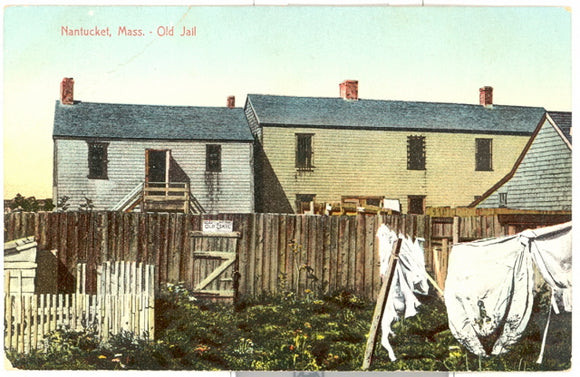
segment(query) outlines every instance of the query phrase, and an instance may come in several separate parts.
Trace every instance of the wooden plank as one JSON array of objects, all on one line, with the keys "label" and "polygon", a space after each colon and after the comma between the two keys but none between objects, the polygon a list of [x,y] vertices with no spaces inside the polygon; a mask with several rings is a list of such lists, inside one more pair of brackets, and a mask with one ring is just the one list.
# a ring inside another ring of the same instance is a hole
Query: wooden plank
[{"label": "wooden plank", "polygon": [[182,224],[180,220],[180,216],[177,214],[170,214],[169,219],[169,238],[168,242],[167,273],[167,281],[171,283],[177,283],[179,280],[179,268],[180,254],[179,245],[181,240]]},{"label": "wooden plank", "polygon": [[263,253],[262,260],[262,293],[268,292],[269,293],[271,292],[270,287],[271,289],[270,281],[276,278],[271,276],[272,252],[272,241],[273,231],[272,226],[273,218],[273,214],[266,214],[263,216],[264,222],[262,230],[263,234],[263,245],[262,249]]},{"label": "wooden plank", "polygon": [[331,234],[330,230],[331,226],[331,218],[328,216],[322,216],[321,219],[321,227],[319,244],[321,245],[320,249],[322,256],[321,255],[322,276],[321,274],[323,293],[325,294],[329,294],[331,266],[330,257],[331,259]]},{"label": "wooden plank", "polygon": [[270,269],[269,274],[269,283],[268,291],[274,294],[278,291],[279,271],[278,267],[279,261],[279,227],[280,215],[276,214],[270,218],[271,224],[271,238],[269,248],[270,260],[269,265]]},{"label": "wooden plank", "polygon": [[295,234],[296,226],[296,215],[292,214],[286,216],[286,268],[285,272],[286,276],[286,290],[296,292],[296,287],[294,283],[295,279],[295,272],[297,267],[296,255],[295,255],[297,251],[296,246]]},{"label": "wooden plank", "polygon": [[368,370],[372,362],[372,358],[374,353],[379,326],[381,322],[390,289],[392,283],[396,265],[398,260],[402,239],[398,238],[393,247],[389,261],[387,272],[387,277],[383,283],[378,297],[373,316],[364,356],[362,368],[364,370]]},{"label": "wooden plank", "polygon": [[4,321],[5,325],[4,332],[4,347],[10,350],[12,349],[12,339],[13,333],[12,329],[13,301],[12,296],[10,293],[10,271],[5,271],[4,276]]},{"label": "wooden plank", "polygon": [[189,236],[190,227],[190,223],[189,219],[190,215],[184,215],[180,217],[181,221],[181,228],[182,228],[180,244],[180,258],[178,262],[179,264],[179,276],[178,281],[185,281],[187,278],[187,267],[189,255],[190,243],[191,241]]},{"label": "wooden plank", "polygon": [[38,349],[39,343],[38,330],[39,332],[38,313],[38,295],[32,295],[31,306],[32,320],[28,322],[30,327],[30,331],[32,332],[32,349]]},{"label": "wooden plank", "polygon": [[117,218],[116,213],[112,212],[107,212],[108,223],[108,227],[107,231],[108,237],[107,236],[108,245],[107,250],[108,254],[106,260],[117,260],[117,247],[116,249],[117,241]]},{"label": "wooden plank", "polygon": [[235,253],[231,252],[217,251],[194,251],[194,257],[198,258],[215,259],[230,259],[233,257],[235,257]]},{"label": "wooden plank", "polygon": [[331,216],[329,219],[329,236],[330,240],[329,265],[329,285],[328,290],[331,295],[339,289],[338,279],[339,249],[339,227],[340,217],[335,216]]},{"label": "wooden plank", "polygon": [[460,236],[460,228],[461,224],[460,222],[460,218],[456,216],[456,217],[453,218],[453,229],[452,234],[453,239],[452,240],[453,244],[456,244],[460,242],[459,240]]},{"label": "wooden plank", "polygon": [[230,232],[211,232],[195,231],[191,231],[190,233],[191,237],[215,238],[240,238],[242,234],[238,231]]},{"label": "wooden plank", "polygon": [[264,236],[265,238],[264,229],[265,214],[258,214],[256,219],[257,221],[257,239],[255,261],[256,266],[255,273],[255,294],[260,294],[264,292]]},{"label": "wooden plank", "polygon": [[349,233],[349,218],[346,216],[341,216],[339,223],[339,236],[340,244],[339,242],[338,265],[338,272],[337,277],[338,289],[343,290],[349,289],[348,284],[348,277],[349,249],[348,251],[349,241],[348,235]]},{"label": "wooden plank", "polygon": [[118,212],[121,220],[122,228],[121,238],[122,236],[122,246],[121,250],[122,260],[127,261],[133,261],[130,257],[131,242],[132,224],[132,214],[124,212]]},{"label": "wooden plank", "polygon": [[94,223],[96,216],[96,212],[90,212],[79,218],[80,222],[79,227],[81,234],[80,244],[79,249],[78,261],[83,263],[87,263],[88,257],[90,254],[94,253]]},{"label": "wooden plank", "polygon": [[[181,280],[184,281],[187,287],[192,289],[194,286],[194,260],[193,253],[195,249],[195,239],[188,236],[186,238],[187,242],[185,252],[186,252],[185,257],[183,260],[183,276]],[[195,215],[187,216],[187,225],[190,229],[194,229],[194,218],[198,216]]]},{"label": "wooden plank", "polygon": [[278,217],[279,224],[278,225],[278,243],[277,247],[278,257],[278,279],[277,294],[283,294],[286,289],[287,291],[287,267],[288,259],[287,254],[289,250],[287,246],[288,242],[287,237],[287,214],[280,214]]},{"label": "wooden plank", "polygon": [[307,287],[313,291],[315,291],[320,280],[321,276],[319,272],[319,266],[317,254],[318,254],[318,242],[317,244],[318,236],[318,221],[319,217],[315,215],[306,215],[308,220],[308,229],[309,234],[308,241],[308,264],[311,269],[309,275],[307,275],[308,282]]},{"label": "wooden plank", "polygon": [[250,296],[254,296],[255,292],[255,281],[254,279],[256,271],[256,243],[258,238],[257,231],[257,214],[254,213],[249,216],[248,221],[248,229],[250,232],[248,252],[248,257],[246,262],[248,267],[245,272],[244,279],[246,285],[245,294]]},{"label": "wooden plank", "polygon": [[424,246],[425,254],[425,262],[428,269],[433,266],[432,253],[432,248],[431,235],[432,230],[431,217],[429,216],[423,216],[424,226],[424,230],[423,237],[425,240]]},{"label": "wooden plank", "polygon": [[250,215],[240,214],[238,222],[238,228],[242,236],[238,244],[237,257],[236,263],[234,268],[237,273],[235,284],[236,294],[235,300],[237,300],[241,297],[245,297],[247,294],[247,277],[246,272],[249,266],[248,265],[249,241],[251,237],[250,234],[249,221]]},{"label": "wooden plank", "polygon": [[36,213],[35,222],[35,227],[36,241],[40,250],[47,250],[46,243],[46,221],[47,213],[43,211]]},{"label": "wooden plank", "polygon": [[375,270],[374,266],[375,262],[375,224],[376,216],[367,215],[365,219],[366,230],[365,239],[365,248],[363,282],[364,280],[364,297],[371,298],[375,297],[373,294],[373,279],[375,275]]},{"label": "wooden plank", "polygon": [[365,278],[364,277],[365,273],[366,235],[366,218],[364,214],[358,214],[356,217],[356,240],[355,273],[355,279],[354,281],[356,293],[364,297]]},{"label": "wooden plank", "polygon": [[303,232],[303,215],[295,215],[294,240],[295,238],[294,251],[294,262],[293,291],[298,294],[304,290],[303,286],[301,282],[301,278],[302,274],[301,266],[303,262],[302,256],[303,252],[302,236]]},{"label": "wooden plank", "polygon": [[69,270],[75,267],[79,262],[79,250],[80,242],[79,237],[81,234],[81,232],[86,234],[86,231],[80,227],[80,221],[81,214],[78,212],[73,212],[69,214],[69,222],[67,225],[68,250],[67,257],[69,265]]},{"label": "wooden plank", "polygon": [[301,221],[301,232],[300,243],[301,247],[300,254],[300,264],[299,285],[299,289],[298,294],[303,295],[305,291],[308,287],[308,279],[307,274],[306,267],[309,263],[309,242],[310,238],[309,230],[308,217],[305,215],[298,215],[298,217]]},{"label": "wooden plank", "polygon": [[357,292],[356,280],[357,262],[357,252],[356,248],[357,234],[357,217],[349,218],[349,231],[348,235],[349,241],[348,251],[349,255],[348,266],[348,281],[347,286],[349,290],[353,292]]},{"label": "wooden plank", "polygon": [[171,234],[169,224],[170,215],[168,213],[160,214],[161,219],[160,220],[160,263],[158,266],[158,270],[160,278],[160,284],[166,284],[168,280],[167,276],[168,274],[168,259],[170,236]]}]

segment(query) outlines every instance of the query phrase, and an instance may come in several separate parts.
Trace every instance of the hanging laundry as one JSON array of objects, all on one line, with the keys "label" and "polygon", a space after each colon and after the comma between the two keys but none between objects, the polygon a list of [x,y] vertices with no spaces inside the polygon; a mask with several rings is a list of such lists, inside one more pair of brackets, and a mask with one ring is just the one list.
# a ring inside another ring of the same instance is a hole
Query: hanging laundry
[{"label": "hanging laundry", "polygon": [[426,276],[423,246],[418,238],[414,242],[409,238],[395,233],[384,224],[379,227],[377,234],[379,241],[380,272],[382,277],[387,273],[388,264],[394,243],[399,237],[403,239],[400,250],[398,262],[395,267],[393,278],[387,298],[381,323],[382,333],[381,343],[387,351],[391,361],[397,360],[389,340],[389,335],[393,333],[390,325],[402,315],[406,318],[416,315],[420,303],[415,294],[427,295],[429,288]]},{"label": "hanging laundry", "polygon": [[[535,264],[543,278],[550,286],[553,291],[555,301],[561,304],[562,309],[568,312],[572,311],[572,242],[572,231],[571,222],[564,224],[531,230],[527,230],[521,233],[521,236],[534,241],[530,243],[530,250]],[[558,314],[560,309],[555,307],[556,314]]]},{"label": "hanging laundry", "polygon": [[444,296],[447,309],[450,329],[455,338],[473,353],[480,356],[498,355],[507,352],[510,346],[518,341],[526,327],[531,314],[533,302],[534,278],[533,265],[535,264],[543,277],[553,289],[564,294],[568,309],[571,309],[571,223],[551,227],[526,231],[516,235],[455,245],[450,255]]}]

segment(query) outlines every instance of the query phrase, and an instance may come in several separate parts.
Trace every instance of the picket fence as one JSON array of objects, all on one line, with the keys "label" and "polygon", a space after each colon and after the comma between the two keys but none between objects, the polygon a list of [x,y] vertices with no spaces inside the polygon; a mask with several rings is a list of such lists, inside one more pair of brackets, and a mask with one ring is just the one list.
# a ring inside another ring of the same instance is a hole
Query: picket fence
[{"label": "picket fence", "polygon": [[147,265],[116,261],[118,262],[108,262],[98,268],[99,292],[95,294],[86,294],[86,264],[78,264],[77,269],[77,292],[67,294],[32,294],[10,295],[10,273],[5,273],[4,316],[5,322],[4,349],[20,353],[27,353],[35,349],[43,349],[45,336],[58,329],[81,330],[93,330],[104,342],[114,335],[126,331],[140,338],[154,339],[154,283],[155,266]]}]

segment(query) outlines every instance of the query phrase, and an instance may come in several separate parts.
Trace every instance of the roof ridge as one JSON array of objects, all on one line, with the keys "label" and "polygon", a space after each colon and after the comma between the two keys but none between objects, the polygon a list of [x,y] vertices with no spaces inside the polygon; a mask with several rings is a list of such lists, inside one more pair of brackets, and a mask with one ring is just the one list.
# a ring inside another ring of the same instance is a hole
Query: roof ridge
[{"label": "roof ridge", "polygon": [[[64,107],[68,107],[73,108],[78,105],[86,104],[95,105],[118,106],[140,106],[153,107],[176,108],[192,108],[215,109],[238,110],[244,111],[242,107],[238,107],[230,108],[226,106],[210,106],[188,105],[177,105],[155,104],[144,104],[128,103],[106,102],[80,101],[76,101],[74,105],[61,105]],[[60,104],[60,100],[56,100],[56,104]]]},{"label": "roof ridge", "polygon": [[[473,106],[479,108],[483,107],[477,103],[442,102],[438,101],[414,100],[382,99],[368,98],[363,98],[359,97],[356,101],[346,101],[340,97],[312,96],[297,96],[289,95],[267,94],[248,93],[247,96],[257,96],[296,99],[309,99],[332,100],[341,100],[347,103],[353,103],[369,101],[381,102],[402,103],[430,104],[437,105],[448,105],[469,106]],[[510,105],[495,104],[492,106],[506,108],[508,107],[515,108],[545,109],[543,106]]]}]

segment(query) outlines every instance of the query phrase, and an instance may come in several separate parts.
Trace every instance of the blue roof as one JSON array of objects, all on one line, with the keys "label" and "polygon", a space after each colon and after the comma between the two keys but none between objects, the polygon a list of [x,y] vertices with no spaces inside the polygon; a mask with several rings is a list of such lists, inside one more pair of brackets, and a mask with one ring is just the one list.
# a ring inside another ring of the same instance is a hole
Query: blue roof
[{"label": "blue roof", "polygon": [[205,140],[238,141],[249,142],[254,140],[242,108],[171,106],[120,104],[77,102],[73,105],[63,105],[57,100],[55,110],[53,137],[127,139],[178,140]]},{"label": "blue roof", "polygon": [[491,109],[480,105],[464,104],[358,99],[353,101],[340,98],[303,97],[249,94],[246,106],[251,106],[255,113],[259,124],[263,126],[370,129],[481,133],[498,134],[514,134],[531,135],[545,112],[545,108],[537,107],[493,105]]}]

